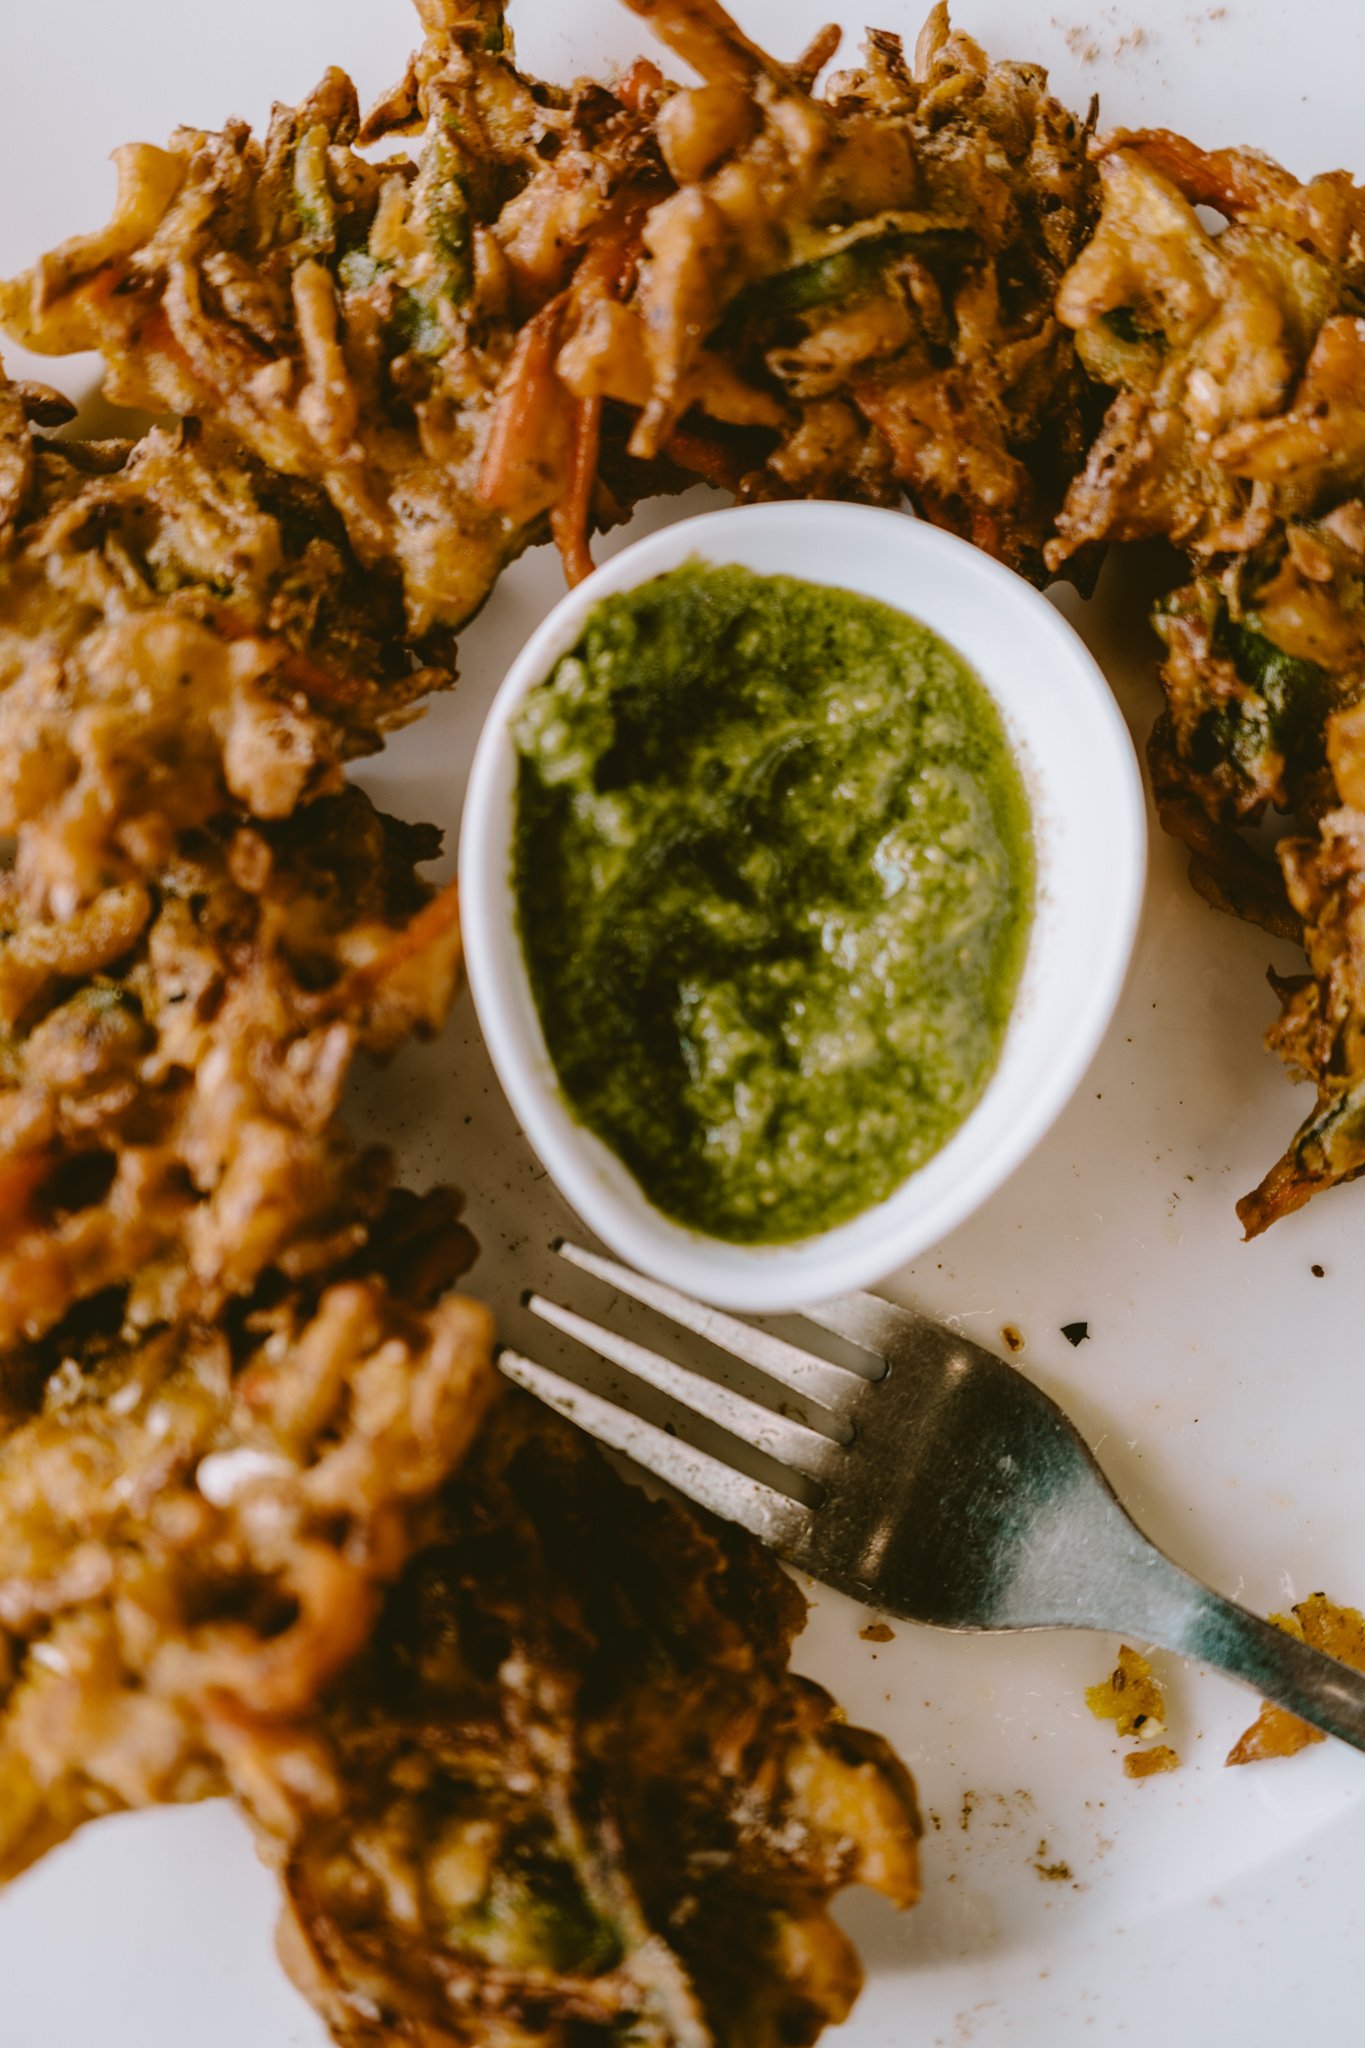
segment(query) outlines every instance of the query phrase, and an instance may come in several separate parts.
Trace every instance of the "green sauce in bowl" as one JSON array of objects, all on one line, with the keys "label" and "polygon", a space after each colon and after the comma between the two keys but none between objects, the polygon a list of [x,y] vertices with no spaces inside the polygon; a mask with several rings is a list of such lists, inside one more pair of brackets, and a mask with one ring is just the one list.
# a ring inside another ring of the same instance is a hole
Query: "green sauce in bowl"
[{"label": "green sauce in bowl", "polygon": [[513,880],[525,958],[549,1053],[573,1113],[621,1157],[656,1207],[690,1227],[730,1241],[782,1243],[824,1230],[877,1204],[944,1145],[981,1095],[998,1059],[1025,955],[1035,887],[1028,799],[993,701],[967,665],[931,630],[885,604],[825,586],[695,561],[597,604],[574,647],[526,698],[514,730],[520,758]]}]

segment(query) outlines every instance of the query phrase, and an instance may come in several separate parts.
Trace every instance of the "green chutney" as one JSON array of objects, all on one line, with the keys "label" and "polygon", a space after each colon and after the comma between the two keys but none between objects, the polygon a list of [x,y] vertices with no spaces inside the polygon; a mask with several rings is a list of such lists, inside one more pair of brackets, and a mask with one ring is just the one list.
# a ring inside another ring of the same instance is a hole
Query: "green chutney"
[{"label": "green chutney", "polygon": [[890,606],[836,589],[696,560],[594,607],[577,644],[526,699],[514,732],[520,759],[513,875],[522,942],[548,1050],[571,1110],[624,1161],[654,1205],[684,1224],[730,1241],[785,1242],[818,1232],[874,1206],[940,1149],[979,1098],[996,1064],[1025,956],[1034,892],[1033,838],[1025,790],[992,699],[960,657],[927,627]]}]

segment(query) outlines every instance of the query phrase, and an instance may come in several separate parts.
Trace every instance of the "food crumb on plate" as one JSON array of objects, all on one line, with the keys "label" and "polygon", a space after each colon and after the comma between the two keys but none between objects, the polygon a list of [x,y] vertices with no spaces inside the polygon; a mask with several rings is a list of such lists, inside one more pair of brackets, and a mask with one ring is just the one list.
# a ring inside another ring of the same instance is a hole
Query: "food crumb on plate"
[{"label": "food crumb on plate", "polygon": [[[1268,1618],[1278,1628],[1356,1670],[1365,1671],[1365,1616],[1357,1609],[1338,1605],[1317,1591],[1295,1606],[1290,1614],[1273,1614]],[[1228,1767],[1295,1755],[1308,1746],[1326,1740],[1323,1732],[1286,1710],[1266,1700],[1256,1721],[1243,1732],[1224,1761]]]},{"label": "food crumb on plate", "polygon": [[1106,1681],[1086,1689],[1086,1703],[1096,1718],[1114,1720],[1119,1737],[1132,1736],[1141,1741],[1147,1741],[1164,1731],[1166,1719],[1163,1694],[1147,1659],[1124,1644],[1119,1651],[1116,1666]]},{"label": "food crumb on plate", "polygon": [[1064,1860],[1048,1860],[1048,1841],[1044,1838],[1039,1841],[1031,1866],[1038,1875],[1046,1881],[1059,1883],[1064,1882],[1074,1882],[1071,1866]]},{"label": "food crumb on plate", "polygon": [[1147,1749],[1132,1752],[1124,1758],[1123,1767],[1126,1777],[1137,1780],[1179,1769],[1181,1760],[1177,1752],[1168,1744],[1157,1744]]}]

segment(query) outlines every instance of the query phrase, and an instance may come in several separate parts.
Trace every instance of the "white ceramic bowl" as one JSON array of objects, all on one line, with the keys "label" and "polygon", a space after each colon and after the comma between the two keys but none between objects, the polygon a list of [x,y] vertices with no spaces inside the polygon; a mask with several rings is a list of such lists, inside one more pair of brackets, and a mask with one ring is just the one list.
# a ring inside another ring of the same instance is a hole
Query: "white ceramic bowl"
[{"label": "white ceramic bowl", "polygon": [[[753,1312],[791,1309],[875,1282],[946,1235],[995,1191],[1042,1137],[1081,1081],[1117,1004],[1135,937],[1145,877],[1145,809],[1132,743],[1102,673],[1078,637],[1048,602],[1017,576],[966,543],[902,513],[836,503],[777,503],[725,510],[679,522],[623,550],[560,601],[514,662],[490,710],[473,762],[460,844],[462,918],[470,987],[496,1070],[531,1145],[571,1206],[597,1236],[634,1267],[716,1304]],[[694,558],[802,578],[878,598],[925,622],[966,659],[995,698],[1031,800],[1038,873],[1037,904],[1020,987],[997,1068],[981,1100],[941,1151],[873,1209],[822,1234],[784,1245],[739,1246],[690,1230],[657,1211],[617,1156],[576,1120],[560,1093],[541,1030],[518,936],[512,881],[517,758],[509,730],[522,699],[574,644],[593,605]]]}]

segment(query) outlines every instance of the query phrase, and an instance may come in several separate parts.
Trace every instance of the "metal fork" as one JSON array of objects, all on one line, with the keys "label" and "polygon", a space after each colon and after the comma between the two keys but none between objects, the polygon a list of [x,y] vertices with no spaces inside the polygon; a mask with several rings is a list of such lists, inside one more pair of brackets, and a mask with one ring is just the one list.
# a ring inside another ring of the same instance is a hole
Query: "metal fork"
[{"label": "metal fork", "polygon": [[800,1404],[805,1417],[779,1412],[538,1294],[526,1301],[535,1316],[725,1432],[819,1488],[813,1505],[753,1476],[515,1351],[501,1351],[501,1371],[545,1403],[713,1513],[741,1524],[785,1559],[833,1588],[901,1618],[961,1632],[1077,1628],[1129,1636],[1214,1666],[1358,1749],[1365,1749],[1365,1676],[1309,1647],[1205,1586],[1167,1558],[1130,1520],[1088,1448],[1062,1410],[1020,1372],[952,1330],[868,1294],[850,1294],[803,1312],[809,1321],[869,1354],[869,1372],[834,1363],[571,1243],[555,1246],[568,1262],[751,1366]]}]

